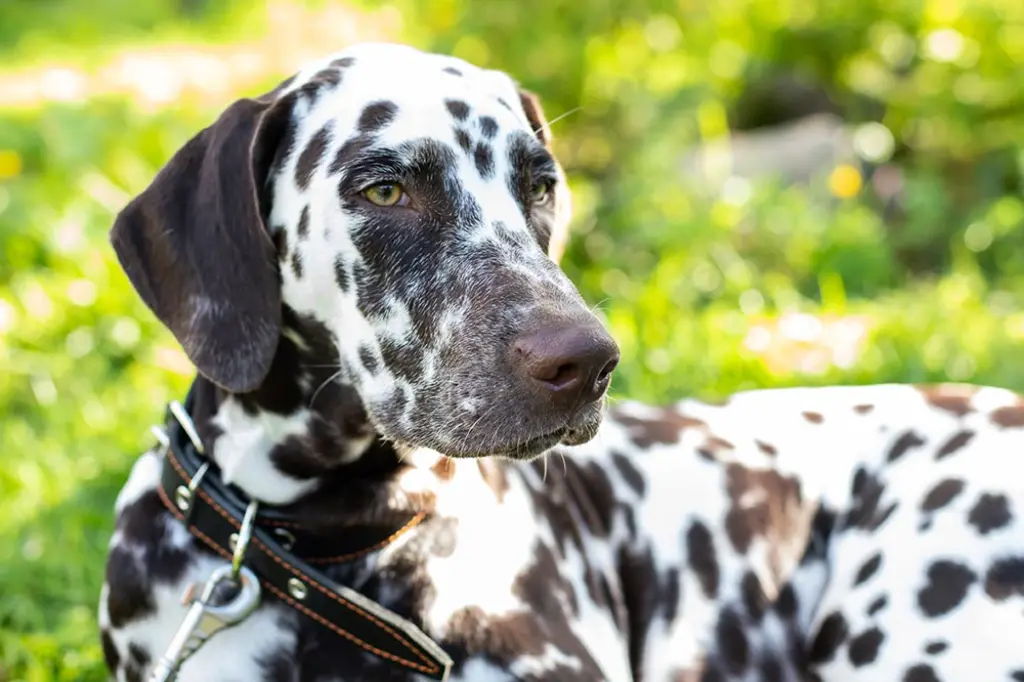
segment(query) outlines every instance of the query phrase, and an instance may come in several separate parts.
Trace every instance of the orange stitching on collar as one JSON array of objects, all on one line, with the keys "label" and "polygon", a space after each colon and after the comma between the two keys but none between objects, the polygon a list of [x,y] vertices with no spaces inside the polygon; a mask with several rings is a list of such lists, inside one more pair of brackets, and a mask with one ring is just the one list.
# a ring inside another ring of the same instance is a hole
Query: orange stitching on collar
[{"label": "orange stitching on collar", "polygon": [[[275,554],[261,541],[254,537],[253,541],[267,556],[290,572],[306,579],[324,595],[367,619],[389,634],[428,665],[432,674],[441,669],[390,627],[354,604],[344,599]],[[337,630],[365,649],[385,658],[406,664],[417,669],[424,670],[420,665],[380,650],[337,627]],[[239,523],[199,487],[196,492],[220,515],[234,527],[239,527]],[[172,450],[168,449],[166,458],[184,480],[190,481],[189,477],[174,455]],[[188,529],[199,535],[221,554],[221,549],[210,539],[193,526]],[[184,516],[179,516],[169,504],[161,485],[157,486],[163,500],[179,520],[183,520]]]},{"label": "orange stitching on collar", "polygon": [[426,515],[426,511],[421,511],[414,516],[407,524],[396,531],[391,535],[373,546],[338,556],[310,559],[307,561],[312,564],[316,564],[340,562],[348,561],[363,556],[377,550],[382,549],[396,540],[401,536],[422,522]]},{"label": "orange stitching on collar", "polygon": [[[273,585],[264,580],[260,580],[262,585],[291,606],[366,650],[381,657],[429,674],[439,673],[440,667],[436,665],[425,666],[379,649],[363,641],[354,635],[334,624],[288,597]],[[232,557],[213,540],[197,528],[192,527],[188,530],[194,533],[201,539],[216,553],[229,561]],[[157,485],[158,493],[165,505],[174,517],[180,521],[184,522],[184,516],[173,508],[162,487]],[[430,664],[429,659],[422,658]],[[310,578],[309,581],[318,584]],[[418,651],[412,651],[419,655]]]}]

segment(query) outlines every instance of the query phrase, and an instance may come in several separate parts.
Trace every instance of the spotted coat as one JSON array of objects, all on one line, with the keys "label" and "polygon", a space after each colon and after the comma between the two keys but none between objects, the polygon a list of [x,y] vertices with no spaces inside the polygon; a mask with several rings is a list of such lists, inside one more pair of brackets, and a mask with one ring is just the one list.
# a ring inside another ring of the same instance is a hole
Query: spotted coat
[{"label": "spotted coat", "polygon": [[[1024,448],[1024,401],[996,388],[883,386],[764,390],[737,394],[720,406],[689,400],[661,408],[626,401],[555,413],[521,376],[508,349],[522,329],[568,320],[585,328],[594,318],[555,263],[564,235],[568,199],[539,104],[505,75],[395,45],[361,45],[312,65],[268,95],[238,102],[187,146],[117,220],[112,240],[131,282],[199,368],[192,416],[223,478],[268,504],[293,504],[296,516],[333,532],[424,511],[424,521],[381,550],[328,569],[333,578],[417,623],[454,657],[453,680],[545,682],[850,681],[1024,680],[1024,523],[1024,483],[1017,463]],[[156,490],[164,460],[153,450],[138,459],[119,498],[99,611],[104,654],[116,680],[142,681],[182,620],[181,591],[220,565],[163,507]],[[415,680],[417,676],[334,639],[269,598],[249,620],[219,634],[182,667],[181,682]],[[372,207],[360,197],[368,183],[401,182],[408,204]]]}]

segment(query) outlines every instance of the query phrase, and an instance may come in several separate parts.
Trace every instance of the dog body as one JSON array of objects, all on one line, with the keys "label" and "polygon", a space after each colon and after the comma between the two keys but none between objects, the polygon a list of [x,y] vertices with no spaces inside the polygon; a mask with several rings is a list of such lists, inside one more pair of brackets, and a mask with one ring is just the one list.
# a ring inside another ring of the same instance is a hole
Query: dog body
[{"label": "dog body", "polygon": [[[291,518],[329,539],[372,528],[401,527],[384,543],[323,563],[324,574],[416,624],[453,657],[452,679],[581,682],[643,680],[1024,680],[1024,655],[1017,644],[1024,614],[1024,483],[1012,473],[1024,447],[1024,406],[1016,395],[998,389],[871,387],[771,390],[739,394],[722,406],[689,401],[665,408],[621,402],[604,417],[601,403],[618,351],[555,263],[564,233],[568,201],[540,107],[505,75],[397,45],[362,45],[314,64],[265,97],[240,101],[189,143],[117,219],[112,240],[132,283],[199,368],[189,413],[216,474],[250,498],[288,510]],[[182,593],[226,563],[184,525],[158,486],[167,461],[159,448],[139,458],[120,496],[99,615],[107,664],[118,680],[144,680],[183,620]],[[181,668],[179,680],[425,680],[350,638],[340,638],[271,594],[255,613],[204,644]]]}]

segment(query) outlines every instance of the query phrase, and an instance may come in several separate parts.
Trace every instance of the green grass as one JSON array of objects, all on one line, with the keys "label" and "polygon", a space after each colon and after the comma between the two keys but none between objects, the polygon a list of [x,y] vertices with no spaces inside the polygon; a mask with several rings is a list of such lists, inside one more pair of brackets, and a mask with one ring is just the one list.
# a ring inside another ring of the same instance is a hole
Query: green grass
[{"label": "green grass", "polygon": [[[774,0],[745,0],[737,10],[649,2],[589,5],[533,1],[511,13],[497,3],[399,1],[403,35],[418,44],[473,57],[512,71],[543,97],[549,116],[583,107],[553,127],[575,189],[577,221],[563,266],[608,321],[624,352],[613,393],[657,402],[692,395],[714,397],[757,386],[954,379],[1024,389],[1024,209],[1020,189],[1024,150],[1005,126],[1024,127],[1024,115],[1004,93],[1013,92],[1015,28],[988,21],[992,4],[964,6],[950,22],[981,47],[973,62],[912,61],[897,88],[886,86],[898,68],[885,61],[895,32],[923,41],[938,21],[911,2],[867,4],[855,13],[826,2],[808,4],[806,21],[789,18]],[[160,107],[116,96],[5,109],[0,96],[0,536],[0,681],[104,680],[94,616],[114,498],[166,400],[181,396],[190,378],[179,351],[130,290],[105,241],[114,214],[188,137],[214,117],[217,106],[187,98]],[[881,120],[895,132],[898,153],[888,162],[902,174],[906,200],[896,214],[884,215],[869,185],[850,199],[835,198],[824,175],[801,187],[754,182],[744,196],[705,196],[679,179],[676,169],[683,148],[715,134],[740,109],[745,87],[789,67],[823,83],[853,120]],[[0,8],[0,54],[6,69],[37,69],[55,61],[93,70],[127,46],[186,40],[214,44],[261,35],[268,23],[253,3],[154,2],[13,0]],[[802,313],[822,321],[827,337],[801,346],[778,332]],[[959,101],[965,73],[991,83],[976,102]],[[884,101],[885,113],[867,115],[866,94]],[[538,32],[517,30],[520,10],[533,17]]]}]

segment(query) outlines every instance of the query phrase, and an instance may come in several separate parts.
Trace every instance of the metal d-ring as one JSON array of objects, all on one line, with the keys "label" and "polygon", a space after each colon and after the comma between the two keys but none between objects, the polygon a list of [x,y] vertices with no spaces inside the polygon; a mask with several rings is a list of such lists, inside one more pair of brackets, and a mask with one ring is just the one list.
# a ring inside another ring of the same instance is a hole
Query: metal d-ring
[{"label": "metal d-ring", "polygon": [[232,577],[237,581],[247,549],[252,537],[259,505],[258,501],[254,500],[249,503],[244,516],[238,533],[231,536],[233,554],[231,563],[232,569]]}]

